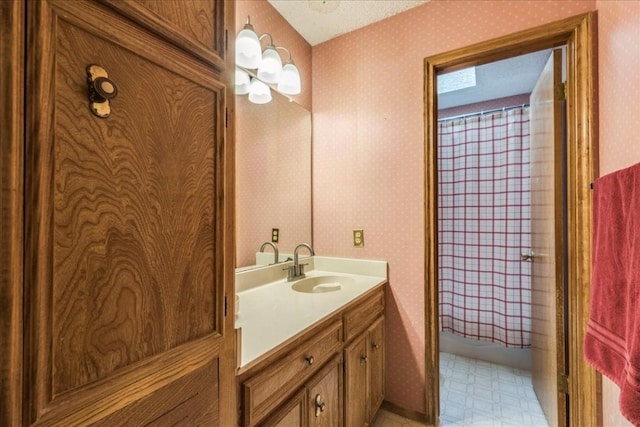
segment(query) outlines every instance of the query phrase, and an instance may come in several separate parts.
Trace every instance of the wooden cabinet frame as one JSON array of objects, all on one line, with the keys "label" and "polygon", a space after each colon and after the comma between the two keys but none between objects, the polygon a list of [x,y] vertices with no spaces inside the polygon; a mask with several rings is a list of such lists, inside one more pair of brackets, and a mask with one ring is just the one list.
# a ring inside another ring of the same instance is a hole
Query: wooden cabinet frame
[{"label": "wooden cabinet frame", "polygon": [[[27,314],[23,305],[29,284],[24,284],[24,245],[29,236],[25,230],[24,214],[25,168],[24,145],[25,141],[25,105],[35,93],[25,91],[26,79],[32,78],[25,73],[27,43],[31,43],[26,36],[27,4],[26,0],[0,1],[0,52],[2,56],[0,67],[0,87],[4,93],[0,100],[0,212],[0,233],[3,243],[0,249],[0,331],[3,350],[0,354],[0,425],[20,426],[26,423],[29,406],[23,399],[27,395],[25,383],[28,379],[24,370],[24,319]],[[162,27],[156,34],[165,32],[167,41],[199,58],[202,63],[211,65],[220,72],[220,95],[223,102],[220,120],[224,145],[220,168],[220,204],[221,220],[217,230],[222,236],[220,251],[223,256],[216,260],[222,269],[222,285],[219,292],[220,316],[217,321],[223,334],[234,334],[234,309],[231,303],[226,316],[222,315],[223,299],[234,294],[234,249],[235,217],[234,194],[235,189],[234,108],[235,98],[233,85],[234,53],[233,43],[227,45],[227,33],[235,34],[235,5],[233,1],[219,0],[216,4],[216,29],[211,48],[200,46],[179,31],[173,31],[159,19],[143,12],[135,1],[119,2],[118,6],[139,8],[139,24],[154,32],[154,28]],[[220,350],[220,370],[231,374],[220,377],[220,419],[222,425],[232,424],[236,417],[235,370],[235,339],[229,339]],[[131,18],[135,12],[120,10]],[[205,341],[197,344],[207,347]]]}]

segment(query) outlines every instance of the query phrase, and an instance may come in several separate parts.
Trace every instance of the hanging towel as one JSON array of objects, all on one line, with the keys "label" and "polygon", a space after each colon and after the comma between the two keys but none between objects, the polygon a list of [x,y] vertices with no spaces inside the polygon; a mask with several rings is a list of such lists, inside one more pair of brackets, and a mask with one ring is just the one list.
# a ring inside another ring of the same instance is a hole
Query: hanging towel
[{"label": "hanging towel", "polygon": [[622,414],[636,426],[640,425],[640,163],[629,168],[601,177],[596,181],[593,196],[593,231],[591,296],[590,315],[584,345],[584,353],[587,361],[617,384],[620,389],[620,409]]}]

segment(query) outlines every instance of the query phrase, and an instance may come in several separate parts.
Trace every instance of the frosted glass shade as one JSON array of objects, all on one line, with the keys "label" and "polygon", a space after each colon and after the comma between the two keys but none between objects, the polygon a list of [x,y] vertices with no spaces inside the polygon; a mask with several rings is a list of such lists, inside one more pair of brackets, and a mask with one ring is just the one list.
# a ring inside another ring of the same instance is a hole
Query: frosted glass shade
[{"label": "frosted glass shade", "polygon": [[257,75],[259,79],[266,83],[273,84],[278,83],[283,68],[281,59],[275,48],[271,45],[266,48],[262,54],[262,60],[260,66],[259,66]]},{"label": "frosted glass shade", "polygon": [[235,93],[238,95],[244,95],[249,93],[250,85],[250,78],[247,72],[236,67],[235,76]]},{"label": "frosted glass shade", "polygon": [[289,95],[298,95],[301,91],[301,83],[300,76],[299,72],[297,68],[293,63],[290,62],[284,65],[277,88],[279,92]]},{"label": "frosted glass shade", "polygon": [[244,68],[251,69],[258,69],[261,63],[261,57],[262,55],[260,42],[258,37],[250,24],[246,24],[244,28],[237,35],[235,44],[236,58],[236,64]]},{"label": "frosted glass shade", "polygon": [[272,99],[271,91],[268,85],[257,79],[253,78],[250,84],[249,96],[248,98],[250,102],[257,104],[264,104],[269,103]]}]

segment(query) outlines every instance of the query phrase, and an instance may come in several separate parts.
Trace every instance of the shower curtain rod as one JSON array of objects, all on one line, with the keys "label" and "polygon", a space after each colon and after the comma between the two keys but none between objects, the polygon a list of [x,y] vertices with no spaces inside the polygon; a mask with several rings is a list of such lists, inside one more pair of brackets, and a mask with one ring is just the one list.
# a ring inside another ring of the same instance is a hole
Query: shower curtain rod
[{"label": "shower curtain rod", "polygon": [[453,116],[450,117],[440,118],[437,120],[438,122],[452,120],[461,118],[465,118],[479,115],[480,116],[487,114],[497,112],[501,112],[499,111],[505,112],[512,109],[529,107],[529,104],[520,104],[511,106],[479,111],[479,112],[470,113]]}]

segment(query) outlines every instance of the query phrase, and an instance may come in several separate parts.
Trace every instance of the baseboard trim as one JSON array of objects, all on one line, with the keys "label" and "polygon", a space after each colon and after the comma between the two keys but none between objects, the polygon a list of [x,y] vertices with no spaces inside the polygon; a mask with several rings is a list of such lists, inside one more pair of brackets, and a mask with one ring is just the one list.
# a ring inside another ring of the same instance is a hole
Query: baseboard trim
[{"label": "baseboard trim", "polygon": [[406,409],[396,405],[388,401],[384,400],[381,405],[381,409],[388,411],[401,416],[421,423],[426,424],[426,415],[420,412]]}]

